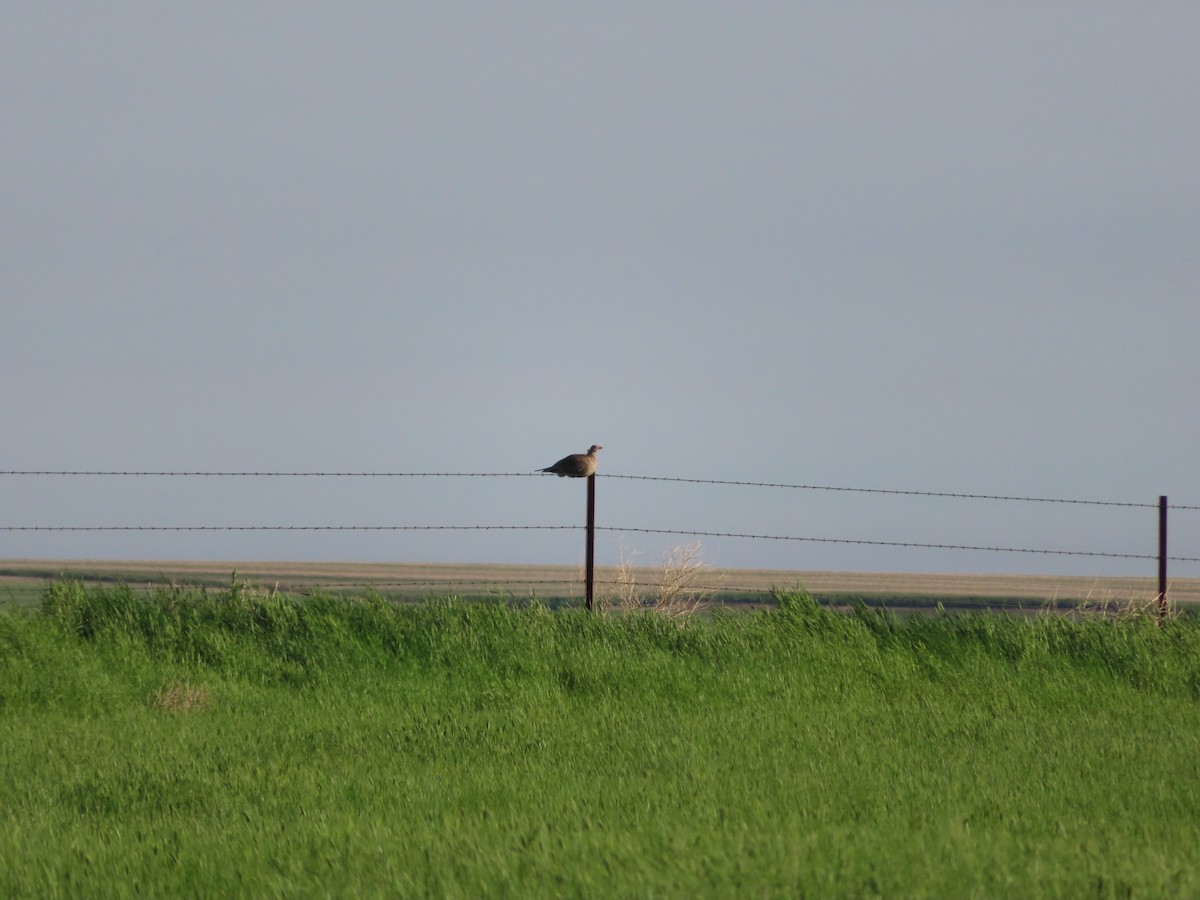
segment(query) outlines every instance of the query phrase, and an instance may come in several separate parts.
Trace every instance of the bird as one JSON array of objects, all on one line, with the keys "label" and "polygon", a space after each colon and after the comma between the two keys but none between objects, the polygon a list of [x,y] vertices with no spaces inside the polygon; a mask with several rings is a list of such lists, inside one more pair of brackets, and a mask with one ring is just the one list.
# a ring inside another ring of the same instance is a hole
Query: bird
[{"label": "bird", "polygon": [[588,477],[595,473],[597,465],[596,454],[598,450],[603,449],[601,445],[592,445],[586,454],[572,454],[564,457],[550,466],[536,471],[559,475],[559,477]]}]

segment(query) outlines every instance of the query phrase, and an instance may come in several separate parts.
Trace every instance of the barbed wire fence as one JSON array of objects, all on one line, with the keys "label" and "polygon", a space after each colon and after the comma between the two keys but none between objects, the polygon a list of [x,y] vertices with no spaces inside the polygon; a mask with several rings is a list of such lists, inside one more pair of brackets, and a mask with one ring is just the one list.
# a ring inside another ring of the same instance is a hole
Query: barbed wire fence
[{"label": "barbed wire fence", "polygon": [[[1165,607],[1167,562],[1198,563],[1200,557],[1167,554],[1166,536],[1167,510],[1198,511],[1200,505],[1168,504],[1165,495],[1157,503],[1129,501],[978,493],[645,475],[597,473],[599,479],[724,486],[789,491],[804,491],[981,501],[1159,510],[1159,554],[1111,551],[874,539],[610,525],[594,526],[594,530],[615,533],[879,547],[1149,561],[1159,562],[1159,602]],[[37,525],[0,523],[0,532],[16,533],[159,532],[382,532],[590,531],[589,526],[566,524],[410,524],[380,525],[342,524],[240,524]],[[545,478],[549,474],[520,472],[315,471],[89,469],[0,470],[0,477],[39,479],[44,478],[361,479]],[[382,582],[321,582],[320,588],[436,587],[443,582],[406,580]],[[489,587],[496,580],[454,580],[454,586]],[[532,587],[562,583],[562,579],[536,579],[521,581]],[[722,590],[750,594],[763,589],[723,585]],[[603,579],[600,584],[630,586],[631,582]],[[633,582],[633,586],[654,587],[647,582]]]}]

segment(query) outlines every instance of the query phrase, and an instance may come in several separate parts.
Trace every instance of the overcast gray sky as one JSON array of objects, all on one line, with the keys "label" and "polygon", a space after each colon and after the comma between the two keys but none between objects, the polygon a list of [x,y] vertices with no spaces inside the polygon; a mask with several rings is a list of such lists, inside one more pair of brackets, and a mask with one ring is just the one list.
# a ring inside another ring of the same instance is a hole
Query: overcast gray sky
[{"label": "overcast gray sky", "polygon": [[[61,9],[51,4],[5,4],[0,27],[0,278],[0,469],[79,469],[525,472],[600,442],[602,472],[893,489],[1200,504],[1200,166],[1200,5],[1193,3],[552,3],[126,4]],[[0,525],[288,525],[577,524],[583,520],[583,482],[554,479],[114,479],[1,477]],[[599,525],[1154,554],[1156,511],[600,479]],[[226,558],[578,563],[583,555],[579,532],[0,533],[0,557]],[[826,569],[1154,574],[1153,562],[711,538],[704,554],[714,565]],[[598,560],[655,562],[675,537],[602,532]],[[1172,514],[1172,555],[1200,557],[1200,511]]]}]

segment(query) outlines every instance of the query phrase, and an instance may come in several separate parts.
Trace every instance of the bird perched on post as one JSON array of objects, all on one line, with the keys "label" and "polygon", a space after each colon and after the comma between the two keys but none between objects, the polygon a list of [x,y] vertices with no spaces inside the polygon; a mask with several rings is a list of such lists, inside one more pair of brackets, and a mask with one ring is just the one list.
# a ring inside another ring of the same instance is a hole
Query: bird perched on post
[{"label": "bird perched on post", "polygon": [[573,454],[560,459],[551,466],[536,471],[555,474],[561,477],[588,477],[595,473],[597,466],[596,454],[598,450],[603,449],[601,445],[592,445],[586,454]]}]

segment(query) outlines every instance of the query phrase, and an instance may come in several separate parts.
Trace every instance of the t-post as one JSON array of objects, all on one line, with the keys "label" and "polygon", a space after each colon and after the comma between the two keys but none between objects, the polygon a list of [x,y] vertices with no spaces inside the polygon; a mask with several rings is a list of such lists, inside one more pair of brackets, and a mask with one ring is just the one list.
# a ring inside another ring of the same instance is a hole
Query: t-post
[{"label": "t-post", "polygon": [[1167,496],[1159,496],[1159,544],[1158,567],[1158,608],[1160,619],[1165,617],[1168,611],[1167,590],[1167,528],[1168,500]]},{"label": "t-post", "polygon": [[587,476],[586,544],[585,563],[585,606],[588,611],[593,611],[594,595],[594,546],[595,514],[595,474]]}]

